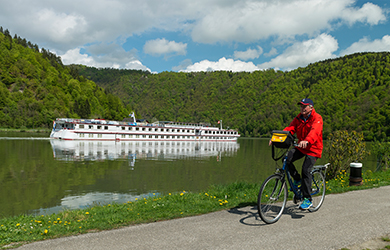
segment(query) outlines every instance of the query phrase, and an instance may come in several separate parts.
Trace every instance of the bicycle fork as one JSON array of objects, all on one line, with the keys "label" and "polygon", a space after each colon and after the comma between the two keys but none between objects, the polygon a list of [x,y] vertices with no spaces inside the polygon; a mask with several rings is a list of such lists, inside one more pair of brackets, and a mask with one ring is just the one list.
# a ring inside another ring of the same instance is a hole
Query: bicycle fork
[{"label": "bicycle fork", "polygon": [[[285,180],[284,181],[283,175],[281,179],[282,180],[277,180],[275,185],[273,189],[269,199],[273,201],[275,201],[279,200],[279,198],[283,189],[284,184]],[[274,196],[275,192],[278,192],[277,196],[275,198]],[[279,186],[279,182],[281,182],[280,184],[280,188],[278,188]]]}]

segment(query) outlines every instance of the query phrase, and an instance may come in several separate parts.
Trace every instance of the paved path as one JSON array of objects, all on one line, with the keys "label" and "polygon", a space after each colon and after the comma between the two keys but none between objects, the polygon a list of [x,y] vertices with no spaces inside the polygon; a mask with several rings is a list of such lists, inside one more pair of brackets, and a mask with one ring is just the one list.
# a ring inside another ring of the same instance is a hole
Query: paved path
[{"label": "paved path", "polygon": [[326,196],[324,204],[318,212],[312,213],[305,211],[300,211],[290,200],[287,204],[289,208],[277,223],[270,225],[264,224],[258,216],[256,207],[247,207],[217,212],[205,215],[147,224],[132,226],[120,229],[38,242],[26,245],[19,248],[32,250],[39,249],[95,249],[213,249],[339,249],[390,233],[390,186]]}]

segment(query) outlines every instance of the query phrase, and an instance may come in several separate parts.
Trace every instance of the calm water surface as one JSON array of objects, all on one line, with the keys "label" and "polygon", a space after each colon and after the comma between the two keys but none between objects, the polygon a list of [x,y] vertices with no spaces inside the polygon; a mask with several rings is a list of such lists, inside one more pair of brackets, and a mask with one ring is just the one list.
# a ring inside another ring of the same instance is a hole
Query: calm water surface
[{"label": "calm water surface", "polygon": [[[275,164],[271,158],[271,151],[268,145],[268,139],[249,139],[241,138],[235,143],[222,143],[168,142],[78,142],[51,140],[44,134],[18,133],[0,133],[0,218],[28,213],[43,214],[57,212],[63,209],[74,209],[81,208],[94,204],[103,204],[115,202],[126,202],[155,193],[164,194],[171,192],[204,190],[213,184],[226,184],[238,181],[261,182],[274,171]],[[375,169],[375,162],[369,158],[364,164],[364,169]],[[321,164],[326,163],[326,159],[321,159],[316,163]]]}]

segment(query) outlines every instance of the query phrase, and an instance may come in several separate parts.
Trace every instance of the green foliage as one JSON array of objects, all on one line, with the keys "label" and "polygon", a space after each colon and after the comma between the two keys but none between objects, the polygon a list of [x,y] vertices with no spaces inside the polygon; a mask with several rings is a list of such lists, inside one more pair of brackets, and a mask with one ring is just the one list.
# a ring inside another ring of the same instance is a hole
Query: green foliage
[{"label": "green foliage", "polygon": [[223,120],[223,125],[238,129],[242,136],[253,137],[269,137],[272,130],[285,128],[300,111],[296,104],[302,97],[309,97],[314,100],[316,111],[324,117],[324,135],[325,139],[332,131],[343,130],[362,132],[366,140],[382,139],[387,140],[390,136],[390,52],[380,53],[359,53],[315,63],[289,72],[276,71],[272,69],[263,71],[247,72],[229,72],[225,71],[181,73],[171,72],[165,72],[154,74],[144,71],[109,69],[99,69],[77,65],[70,66],[86,78],[94,81],[98,86],[106,88],[112,93],[120,97],[130,110],[135,110],[138,116],[149,119],[185,121],[190,122],[209,122],[215,125],[218,120]]},{"label": "green foliage", "polygon": [[375,141],[373,144],[371,152],[376,155],[377,159],[377,170],[386,169],[388,169],[390,164],[390,142],[381,142]]},{"label": "green foliage", "polygon": [[306,96],[314,100],[316,111],[323,116],[324,124],[324,137],[335,131],[342,130],[362,132],[366,140],[380,140],[388,141],[390,137],[390,52],[359,53],[315,63],[289,72],[276,71],[272,69],[252,72],[231,72],[227,71],[179,73],[173,72],[164,72],[152,75],[149,71],[117,69],[100,69],[78,65],[63,66],[59,57],[17,36],[11,37],[7,29],[0,34],[0,127],[18,128],[22,126],[29,128],[51,126],[51,121],[57,117],[102,118],[120,120],[128,116],[130,110],[134,110],[138,118],[145,118],[149,120],[167,120],[187,122],[206,122],[216,126],[218,120],[223,120],[223,127],[237,128],[243,137],[269,137],[272,130],[285,128],[299,112],[296,102]]},{"label": "green foliage", "polygon": [[327,171],[327,179],[335,178],[340,172],[344,172],[349,169],[349,164],[353,162],[360,162],[369,152],[366,151],[366,143],[363,141],[364,139],[363,133],[359,133],[355,131],[350,132],[346,131],[335,131],[328,136],[328,139],[325,143],[324,152],[327,156],[330,163],[330,165]]},{"label": "green foliage", "polygon": [[120,120],[128,116],[128,111],[118,97],[107,93],[93,82],[77,75],[75,71],[63,66],[60,57],[44,49],[39,50],[38,46],[16,36],[12,38],[8,30],[0,33],[0,127],[7,128],[51,128],[53,120],[59,117],[86,118],[102,118]]}]

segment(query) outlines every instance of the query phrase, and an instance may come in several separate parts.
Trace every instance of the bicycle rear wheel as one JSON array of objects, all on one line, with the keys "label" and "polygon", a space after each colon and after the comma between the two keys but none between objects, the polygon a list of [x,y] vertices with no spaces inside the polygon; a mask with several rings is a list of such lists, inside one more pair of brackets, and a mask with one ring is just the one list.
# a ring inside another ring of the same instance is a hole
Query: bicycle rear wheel
[{"label": "bicycle rear wheel", "polygon": [[321,206],[323,203],[325,197],[326,185],[324,174],[320,171],[317,170],[312,173],[312,194],[311,192],[313,206],[309,209],[310,212],[314,212],[318,210]]},{"label": "bicycle rear wheel", "polygon": [[264,182],[261,187],[258,195],[258,199],[257,203],[258,211],[260,217],[265,223],[270,224],[274,223],[279,220],[283,212],[286,205],[288,193],[287,186],[284,180],[281,175],[275,174],[268,177]]}]

